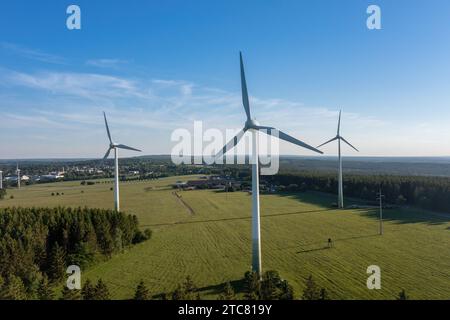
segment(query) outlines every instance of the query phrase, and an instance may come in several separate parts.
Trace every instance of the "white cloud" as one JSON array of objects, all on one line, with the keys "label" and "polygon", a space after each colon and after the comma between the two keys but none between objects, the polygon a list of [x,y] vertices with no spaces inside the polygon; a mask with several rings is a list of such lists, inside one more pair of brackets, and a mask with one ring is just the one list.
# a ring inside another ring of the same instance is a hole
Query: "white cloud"
[{"label": "white cloud", "polygon": [[[42,137],[51,135],[65,137],[73,142],[73,149],[61,148],[62,156],[73,155],[80,148],[80,156],[95,156],[103,145],[105,139],[101,111],[106,111],[115,136],[120,137],[123,142],[131,141],[138,146],[149,146],[145,153],[169,153],[171,149],[170,131],[177,128],[192,129],[193,120],[203,120],[204,128],[237,129],[242,128],[245,118],[240,92],[230,92],[220,89],[205,87],[183,80],[141,79],[104,75],[93,73],[51,72],[26,73],[7,70],[2,70],[0,95],[3,87],[10,91],[11,87],[21,87],[25,92],[19,106],[28,110],[26,117],[20,112],[8,111],[6,116],[10,123],[25,128],[29,137],[31,132],[36,132],[36,136],[40,136],[39,143],[43,143]],[[313,145],[317,145],[330,135],[335,134],[338,110],[331,110],[325,107],[311,107],[298,102],[279,99],[262,99],[251,96],[252,116],[257,118],[262,124],[274,126]],[[390,124],[383,121],[353,113],[343,113],[344,134],[349,134],[348,139],[358,145],[366,135]],[[304,153],[298,148],[282,143],[281,152],[291,154]],[[12,101],[0,101],[0,110],[19,110],[19,108],[10,108]],[[83,132],[83,144],[74,141],[81,138],[77,132]],[[53,141],[49,148],[58,148],[58,142]],[[351,139],[357,136],[360,140]],[[56,154],[60,151],[52,150]]]},{"label": "white cloud", "polygon": [[15,44],[4,42],[0,42],[0,48],[13,54],[18,55],[25,58],[38,61],[54,64],[65,64],[67,60],[59,56],[47,53]]},{"label": "white cloud", "polygon": [[86,65],[101,68],[105,68],[116,69],[120,67],[122,65],[128,64],[128,60],[116,59],[111,59],[105,58],[103,59],[93,59],[86,61]]},{"label": "white cloud", "polygon": [[97,97],[104,97],[109,98],[131,96],[138,96],[142,97],[146,96],[137,87],[134,81],[118,77],[88,73],[73,73],[51,72],[42,72],[34,74],[13,71],[8,73],[4,74],[3,78],[7,85],[15,85],[48,91],[54,94],[76,96],[82,98],[88,98],[93,99]]}]

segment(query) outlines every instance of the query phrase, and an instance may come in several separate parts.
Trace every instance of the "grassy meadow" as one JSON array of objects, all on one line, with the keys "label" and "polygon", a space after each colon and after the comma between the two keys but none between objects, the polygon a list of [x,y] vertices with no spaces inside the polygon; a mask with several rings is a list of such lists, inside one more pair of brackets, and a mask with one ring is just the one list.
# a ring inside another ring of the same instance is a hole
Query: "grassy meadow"
[{"label": "grassy meadow", "polygon": [[[306,277],[312,274],[320,286],[328,289],[331,299],[394,299],[403,288],[412,299],[450,299],[450,214],[438,214],[415,209],[395,209],[385,211],[384,236],[378,236],[378,211],[365,209],[346,210],[330,209],[330,203],[336,201],[333,195],[310,193],[261,195],[262,260],[264,270],[275,269],[294,286],[297,298],[301,295]],[[139,281],[143,279],[156,298],[164,292],[171,291],[189,274],[201,289],[201,297],[215,299],[226,281],[231,281],[238,292],[242,286],[240,280],[251,265],[251,196],[244,192],[227,193],[210,190],[180,191],[181,199],[174,195],[170,184],[178,180],[193,179],[193,176],[169,178],[151,181],[121,183],[121,207],[124,212],[137,214],[141,227],[153,229],[152,239],[116,255],[112,259],[98,264],[83,272],[83,279],[97,280],[100,276],[108,285],[114,299],[131,298]],[[7,199],[0,201],[0,207],[17,206],[83,206],[105,208],[113,208],[112,182],[81,186],[79,181],[26,186],[19,190],[9,189]],[[381,267],[382,290],[368,290],[366,286],[368,265],[377,265]],[[334,248],[327,249],[327,238],[334,239]],[[51,193],[61,193],[52,197]]]}]

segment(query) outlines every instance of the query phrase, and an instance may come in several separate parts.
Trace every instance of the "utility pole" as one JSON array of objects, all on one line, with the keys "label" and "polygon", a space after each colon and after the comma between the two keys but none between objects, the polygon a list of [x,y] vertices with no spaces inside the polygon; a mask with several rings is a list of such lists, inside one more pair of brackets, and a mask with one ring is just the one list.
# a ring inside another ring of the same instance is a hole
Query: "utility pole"
[{"label": "utility pole", "polygon": [[382,201],[385,196],[382,194],[381,189],[381,187],[379,190],[379,193],[377,193],[377,200],[379,200],[379,234],[382,235],[383,235],[383,223],[382,206]]}]

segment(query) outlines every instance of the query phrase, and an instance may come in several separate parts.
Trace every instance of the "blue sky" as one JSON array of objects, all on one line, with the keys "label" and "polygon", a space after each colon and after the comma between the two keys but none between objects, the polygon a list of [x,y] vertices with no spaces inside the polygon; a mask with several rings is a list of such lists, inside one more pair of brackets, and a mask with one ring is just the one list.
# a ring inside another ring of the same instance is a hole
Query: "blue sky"
[{"label": "blue sky", "polygon": [[[105,152],[106,138],[102,121],[102,109],[108,114],[113,135],[117,141],[142,148],[145,154],[169,153],[174,143],[170,141],[171,131],[182,127],[192,130],[194,120],[203,120],[205,128],[240,128],[245,118],[240,99],[240,87],[238,51],[243,50],[253,114],[262,124],[273,125],[315,146],[334,135],[338,109],[343,108],[342,134],[362,151],[359,155],[426,156],[450,155],[450,59],[450,3],[446,0],[418,1],[365,1],[361,0],[277,1],[232,0],[200,1],[29,1],[17,0],[3,3],[0,13],[0,137],[0,158],[85,157],[99,157]],[[71,4],[80,5],[82,13],[82,30],[69,31],[66,27],[66,8]],[[370,3],[381,7],[382,30],[368,30],[366,8]],[[280,151],[289,154],[312,154],[283,143]],[[336,146],[332,145],[323,150],[334,155]],[[354,155],[349,148],[345,154]]]}]

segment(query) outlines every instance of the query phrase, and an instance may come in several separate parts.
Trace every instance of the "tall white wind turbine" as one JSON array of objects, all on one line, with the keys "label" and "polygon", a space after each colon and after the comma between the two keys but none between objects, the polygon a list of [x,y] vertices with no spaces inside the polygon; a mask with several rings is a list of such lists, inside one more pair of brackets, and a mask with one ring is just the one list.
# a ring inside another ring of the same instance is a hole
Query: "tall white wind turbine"
[{"label": "tall white wind turbine", "polygon": [[17,181],[17,186],[20,190],[21,184],[21,176],[20,172],[21,170],[19,169],[18,162],[16,167]]},{"label": "tall white wind turbine", "polygon": [[3,171],[0,170],[0,189],[3,189]]},{"label": "tall white wind turbine", "polygon": [[256,272],[260,277],[262,273],[261,254],[260,229],[260,213],[259,190],[259,161],[258,138],[258,133],[261,130],[267,134],[308,149],[318,153],[322,153],[321,151],[291,136],[272,127],[262,126],[251,117],[249,100],[243,62],[242,53],[240,53],[240,69],[241,79],[242,99],[247,119],[246,120],[244,128],[231,140],[230,140],[216,156],[216,159],[222,156],[228,151],[238,144],[238,143],[247,131],[252,132],[252,270]]},{"label": "tall white wind turbine", "polygon": [[141,152],[141,150],[134,148],[121,144],[117,144],[113,142],[110,132],[105,112],[103,112],[106,129],[109,141],[110,142],[109,147],[103,159],[104,161],[108,158],[111,151],[112,150],[114,150],[115,160],[115,178],[114,189],[115,209],[116,211],[120,211],[120,207],[119,186],[119,167],[118,160],[119,156],[118,153],[118,149],[123,149]]},{"label": "tall white wind turbine", "polygon": [[344,138],[340,135],[341,110],[340,109],[339,115],[337,131],[337,135],[333,138],[318,146],[317,148],[318,148],[336,140],[338,141],[338,161],[339,165],[338,174],[338,205],[339,209],[344,207],[343,194],[343,178],[342,167],[341,146],[341,140],[358,152],[360,151],[357,149],[352,145]]}]

